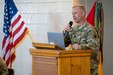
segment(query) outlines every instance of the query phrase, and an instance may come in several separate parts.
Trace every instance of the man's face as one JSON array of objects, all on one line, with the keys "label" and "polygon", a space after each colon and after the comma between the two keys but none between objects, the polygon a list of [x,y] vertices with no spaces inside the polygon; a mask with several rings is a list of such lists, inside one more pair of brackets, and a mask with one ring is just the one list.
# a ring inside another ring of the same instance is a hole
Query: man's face
[{"label": "man's face", "polygon": [[84,14],[83,10],[79,7],[74,7],[72,10],[72,12],[73,18],[76,23],[78,23],[84,18]]}]

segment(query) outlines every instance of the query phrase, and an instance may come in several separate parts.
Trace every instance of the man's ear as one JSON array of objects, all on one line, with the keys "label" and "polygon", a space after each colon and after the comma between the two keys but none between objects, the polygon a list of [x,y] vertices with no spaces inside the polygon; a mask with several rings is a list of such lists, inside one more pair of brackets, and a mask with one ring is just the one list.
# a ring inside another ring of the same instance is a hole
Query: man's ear
[{"label": "man's ear", "polygon": [[83,10],[82,16],[85,16],[86,14],[85,10],[84,12]]}]

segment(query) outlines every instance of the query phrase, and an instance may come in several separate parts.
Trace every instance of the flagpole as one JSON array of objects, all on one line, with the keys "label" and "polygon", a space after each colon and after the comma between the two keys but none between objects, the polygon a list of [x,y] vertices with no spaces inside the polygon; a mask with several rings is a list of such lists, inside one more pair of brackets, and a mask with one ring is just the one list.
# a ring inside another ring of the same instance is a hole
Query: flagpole
[{"label": "flagpole", "polygon": [[34,40],[31,34],[30,33],[29,31],[28,34],[32,42],[34,42]]},{"label": "flagpole", "polygon": [[8,68],[12,69],[12,65],[11,58],[11,50],[10,53],[10,67]]}]

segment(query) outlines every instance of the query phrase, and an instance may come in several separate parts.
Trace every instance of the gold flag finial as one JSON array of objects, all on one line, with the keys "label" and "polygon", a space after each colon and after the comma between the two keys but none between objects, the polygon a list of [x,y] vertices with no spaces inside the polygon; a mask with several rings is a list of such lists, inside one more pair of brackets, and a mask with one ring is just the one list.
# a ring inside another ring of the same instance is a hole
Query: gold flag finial
[{"label": "gold flag finial", "polygon": [[83,6],[83,4],[78,0],[73,0],[72,3],[73,7],[78,6]]}]

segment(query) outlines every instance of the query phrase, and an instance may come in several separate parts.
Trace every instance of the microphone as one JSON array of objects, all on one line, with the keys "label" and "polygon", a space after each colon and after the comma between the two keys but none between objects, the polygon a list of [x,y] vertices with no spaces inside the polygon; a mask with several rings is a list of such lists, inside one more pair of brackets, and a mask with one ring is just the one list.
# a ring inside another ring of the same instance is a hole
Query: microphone
[{"label": "microphone", "polygon": [[[69,35],[69,31],[65,30],[64,33],[64,37],[65,47],[66,47],[71,44],[71,40]],[[70,27],[70,29],[73,24],[73,22],[71,20],[68,25]]]},{"label": "microphone", "polygon": [[[65,37],[68,37],[69,33],[69,31],[65,30]],[[69,25],[70,28],[73,24],[73,22],[71,20],[68,25]]]},{"label": "microphone", "polygon": [[69,23],[69,27],[70,27],[74,24],[73,23],[71,20]]}]

